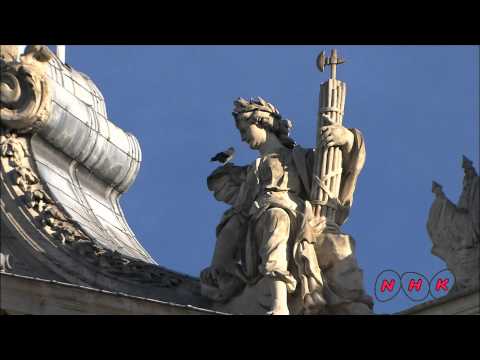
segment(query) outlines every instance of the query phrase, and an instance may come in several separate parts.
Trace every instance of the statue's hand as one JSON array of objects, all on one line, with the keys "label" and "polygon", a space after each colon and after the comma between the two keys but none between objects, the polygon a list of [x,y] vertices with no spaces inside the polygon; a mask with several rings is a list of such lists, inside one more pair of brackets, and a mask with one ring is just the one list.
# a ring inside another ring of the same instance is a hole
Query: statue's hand
[{"label": "statue's hand", "polygon": [[326,218],[324,217],[313,217],[309,222],[309,223],[312,228],[314,236],[317,237],[323,232],[326,226]]},{"label": "statue's hand", "polygon": [[220,271],[221,270],[216,267],[212,266],[203,270],[200,275],[200,279],[202,283],[212,286],[214,286],[218,285],[218,279],[220,275]]},{"label": "statue's hand", "polygon": [[349,149],[353,148],[354,136],[352,132],[346,128],[340,125],[329,125],[321,127],[321,134],[323,143],[328,147],[335,146],[340,146],[345,147]]}]

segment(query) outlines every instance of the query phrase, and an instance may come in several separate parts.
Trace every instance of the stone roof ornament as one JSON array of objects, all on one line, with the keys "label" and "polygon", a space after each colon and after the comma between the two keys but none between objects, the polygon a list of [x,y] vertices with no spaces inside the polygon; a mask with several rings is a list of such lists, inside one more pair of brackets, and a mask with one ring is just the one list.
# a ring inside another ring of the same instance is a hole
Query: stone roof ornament
[{"label": "stone roof ornament", "polygon": [[[119,202],[121,196],[135,180],[141,164],[140,145],[135,137],[120,128],[108,119],[104,97],[89,77],[65,64],[60,44],[55,55],[46,45],[28,45],[21,56],[17,45],[0,45],[0,158],[1,228],[2,250],[16,259],[14,270],[16,274],[85,285],[184,304],[203,306],[205,300],[201,298],[198,279],[160,267],[144,248],[128,225]],[[1,258],[2,268],[6,273],[10,270],[6,256]]]},{"label": "stone roof ornament", "polygon": [[0,70],[2,78],[0,84],[1,91],[0,104],[0,123],[6,127],[11,129],[15,129],[20,132],[26,132],[42,128],[46,123],[50,114],[51,102],[51,88],[47,76],[48,63],[52,56],[50,50],[45,45],[30,45],[26,47],[24,53],[20,56],[20,60],[18,63],[13,55],[18,55],[18,46],[1,45],[1,53],[11,54],[0,62]]},{"label": "stone roof ornament", "polygon": [[464,171],[463,188],[457,204],[448,199],[439,183],[432,181],[432,193],[436,196],[430,209],[427,224],[427,230],[433,245],[431,250],[432,254],[437,256],[446,262],[448,268],[455,276],[455,291],[477,288],[479,286],[480,266],[480,179],[471,160],[463,155],[462,160],[462,167]]}]

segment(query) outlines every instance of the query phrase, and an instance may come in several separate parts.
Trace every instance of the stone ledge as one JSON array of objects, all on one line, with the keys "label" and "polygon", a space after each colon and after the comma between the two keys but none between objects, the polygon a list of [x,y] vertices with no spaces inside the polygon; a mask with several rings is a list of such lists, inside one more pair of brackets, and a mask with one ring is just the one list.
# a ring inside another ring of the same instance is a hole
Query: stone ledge
[{"label": "stone ledge", "polygon": [[84,315],[88,314],[95,315],[228,315],[223,313],[187,305],[183,305],[140,297],[118,292],[114,292],[61,282],[53,280],[48,280],[0,272],[0,309],[8,314],[57,315]]},{"label": "stone ledge", "polygon": [[412,307],[395,314],[396,315],[467,315],[480,314],[480,288],[475,288],[454,293],[441,298],[429,301]]}]

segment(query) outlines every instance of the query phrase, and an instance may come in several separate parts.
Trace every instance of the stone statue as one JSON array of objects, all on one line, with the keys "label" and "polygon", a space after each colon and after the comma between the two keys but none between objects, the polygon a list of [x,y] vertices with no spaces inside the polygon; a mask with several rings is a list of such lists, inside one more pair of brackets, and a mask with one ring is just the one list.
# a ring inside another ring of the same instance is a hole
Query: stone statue
[{"label": "stone statue", "polygon": [[433,244],[432,253],[445,261],[449,269],[455,276],[455,285],[454,290],[459,290],[478,287],[479,283],[479,270],[480,258],[479,254],[480,234],[480,178],[470,160],[464,156],[463,161],[464,176],[462,192],[457,205],[450,201],[445,195],[440,184],[433,182],[432,191],[435,195],[435,199],[431,207],[427,224],[427,229]]},{"label": "stone statue", "polygon": [[261,98],[247,100],[240,98],[234,102],[233,116],[242,141],[248,144],[252,150],[258,151],[258,157],[248,166],[239,166],[229,163],[217,168],[207,179],[208,189],[212,191],[216,200],[232,205],[224,214],[216,230],[217,240],[211,266],[201,272],[202,293],[211,299],[217,309],[234,313],[255,314],[372,314],[373,301],[363,290],[362,273],[354,257],[354,240],[349,236],[340,232],[340,227],[347,218],[351,206],[356,182],[365,160],[365,144],[361,132],[356,129],[348,129],[339,124],[331,124],[321,127],[319,132],[324,148],[337,148],[342,154],[342,161],[337,162],[343,173],[338,185],[338,197],[334,200],[337,211],[334,221],[336,226],[328,226],[326,216],[315,216],[310,198],[315,181],[314,176],[315,154],[318,149],[306,149],[296,144],[289,135],[293,123],[282,116],[276,107]]}]

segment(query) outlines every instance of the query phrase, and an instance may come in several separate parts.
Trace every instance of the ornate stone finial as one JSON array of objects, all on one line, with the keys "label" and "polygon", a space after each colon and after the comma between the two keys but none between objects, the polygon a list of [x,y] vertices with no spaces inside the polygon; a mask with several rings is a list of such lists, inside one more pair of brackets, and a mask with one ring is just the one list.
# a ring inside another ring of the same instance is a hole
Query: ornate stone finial
[{"label": "ornate stone finial", "polygon": [[323,50],[320,54],[317,59],[317,65],[320,71],[323,72],[325,68],[326,65],[331,67],[331,79],[336,79],[336,65],[344,64],[345,60],[337,55],[337,50],[332,48],[331,52],[331,56],[329,57],[325,57],[325,53]]}]

